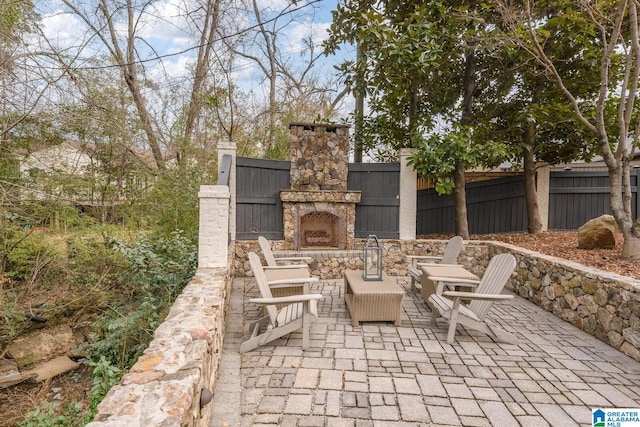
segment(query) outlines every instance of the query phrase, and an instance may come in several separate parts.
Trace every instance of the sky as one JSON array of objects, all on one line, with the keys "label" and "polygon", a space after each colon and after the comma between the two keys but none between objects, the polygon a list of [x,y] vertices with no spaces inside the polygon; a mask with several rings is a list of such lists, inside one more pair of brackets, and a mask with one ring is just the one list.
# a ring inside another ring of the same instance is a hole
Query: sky
[{"label": "sky", "polygon": [[[190,8],[196,0],[159,0],[153,3],[155,19],[145,21],[141,34],[156,52],[147,51],[148,58],[154,58],[157,53],[164,56],[161,64],[157,61],[150,61],[144,64],[150,75],[157,78],[176,79],[184,75],[196,52],[193,48],[198,43],[183,29],[188,28],[188,23],[182,18],[185,8]],[[42,26],[45,36],[61,47],[73,49],[86,40],[85,26],[77,17],[63,12],[64,6],[57,0],[35,0],[36,8],[42,17]],[[331,23],[331,11],[336,7],[336,0],[315,1],[315,13],[306,17],[304,21],[291,24],[285,28],[283,36],[280,40],[289,42],[281,48],[294,61],[303,48],[303,40],[311,35],[319,52],[323,40],[327,38],[327,30]],[[256,90],[262,83],[262,75],[253,62],[238,59],[234,66],[235,79],[247,90]],[[289,0],[258,0],[259,6],[276,10],[281,10],[289,4]],[[328,73],[334,73],[333,66],[342,61],[343,57],[328,57],[321,60]],[[295,7],[305,6],[311,0],[304,0],[297,3]],[[91,56],[97,53],[86,50],[83,55]],[[302,11],[311,11],[311,7],[302,7]],[[238,27],[242,27],[242,23],[237,23]],[[350,55],[347,51],[341,55]],[[237,24],[228,22],[232,26]]]}]

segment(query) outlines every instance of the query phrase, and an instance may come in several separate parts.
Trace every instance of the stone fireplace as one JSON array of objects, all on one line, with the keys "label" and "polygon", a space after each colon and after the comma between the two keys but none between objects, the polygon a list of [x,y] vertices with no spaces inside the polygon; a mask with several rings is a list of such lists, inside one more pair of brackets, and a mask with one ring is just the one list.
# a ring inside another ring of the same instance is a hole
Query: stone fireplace
[{"label": "stone fireplace", "polygon": [[295,250],[308,249],[353,249],[355,237],[355,204],[360,202],[362,194],[358,191],[348,191],[347,186],[349,141],[349,126],[319,123],[292,123],[290,127],[291,143],[291,158],[290,189],[281,191],[280,196],[283,203],[284,237],[286,244]]}]

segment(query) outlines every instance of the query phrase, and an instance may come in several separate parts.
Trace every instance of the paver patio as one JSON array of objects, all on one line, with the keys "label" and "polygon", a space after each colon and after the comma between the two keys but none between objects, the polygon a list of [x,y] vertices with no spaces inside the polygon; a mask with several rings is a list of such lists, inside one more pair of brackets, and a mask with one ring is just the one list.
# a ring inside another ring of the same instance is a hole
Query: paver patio
[{"label": "paver patio", "polygon": [[483,334],[459,328],[454,345],[446,344],[446,324],[430,325],[431,313],[417,291],[410,291],[409,277],[395,277],[406,293],[403,303],[402,326],[396,327],[390,322],[368,322],[353,328],[344,300],[342,280],[325,280],[312,287],[311,292],[320,292],[326,297],[319,303],[319,317],[312,325],[310,349],[301,350],[301,332],[242,355],[238,353],[240,342],[249,335],[243,327],[260,315],[259,307],[247,301],[259,295],[253,278],[234,278],[223,356],[214,397],[210,426],[455,426],[562,426],[591,425],[591,410],[597,408],[640,408],[640,363],[518,296],[510,302],[495,304],[489,318],[495,323],[518,337],[518,344],[496,343]]}]

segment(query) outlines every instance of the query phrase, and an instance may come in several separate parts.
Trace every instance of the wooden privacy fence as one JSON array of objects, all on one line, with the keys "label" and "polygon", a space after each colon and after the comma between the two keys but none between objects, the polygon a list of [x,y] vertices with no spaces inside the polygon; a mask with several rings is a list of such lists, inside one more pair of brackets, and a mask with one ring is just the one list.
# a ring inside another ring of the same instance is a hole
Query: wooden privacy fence
[{"label": "wooden privacy fence", "polygon": [[[553,171],[550,177],[549,212],[549,229],[562,230],[570,230],[577,229],[588,220],[610,212],[610,182],[606,171]],[[632,218],[636,219],[640,210],[640,199],[638,195],[638,180],[640,176],[640,169],[635,168],[630,170],[630,176],[632,196]]]},{"label": "wooden privacy fence", "polygon": [[290,187],[290,162],[260,159],[236,157],[236,238],[240,240],[251,239],[257,239],[257,235],[262,235],[269,239],[283,239],[283,211],[279,191]]},{"label": "wooden privacy fence", "polygon": [[[484,234],[505,232],[522,231],[527,229],[527,217],[524,193],[523,179],[521,175],[466,184],[467,215],[469,228],[469,232],[473,234]],[[434,189],[418,190],[417,203],[417,215],[416,234],[452,233],[455,229],[454,220],[454,204],[452,195],[439,195]]]},{"label": "wooden privacy fence", "polygon": [[374,234],[380,238],[398,238],[399,212],[400,201],[399,196],[399,177],[400,167],[399,163],[382,163],[378,164],[364,163],[350,163],[347,184],[349,189],[363,192],[361,202],[356,205],[355,238],[366,238],[369,234]]},{"label": "wooden privacy fence", "polygon": [[[241,240],[257,238],[260,234],[270,239],[283,239],[282,203],[279,192],[290,188],[290,161],[279,161],[238,157],[236,164],[236,237]],[[362,191],[362,200],[356,207],[355,236],[362,238],[374,233],[381,238],[397,238],[399,234],[399,179],[400,167],[398,163],[375,164],[369,163],[353,164],[349,165],[348,190]],[[553,230],[575,230],[588,220],[609,212],[609,179],[606,171],[553,171],[550,176],[548,229]],[[466,187],[468,219],[470,234],[482,234],[527,231],[527,216],[522,175],[511,175],[494,179],[468,183]],[[432,189],[417,190],[416,234],[452,233],[454,229],[453,195],[439,195]],[[638,180],[640,170],[632,169],[631,174],[633,219],[637,218],[640,205],[638,194]]]},{"label": "wooden privacy fence", "polygon": [[[283,239],[283,212],[280,191],[290,189],[290,162],[236,157],[236,239],[256,239],[258,235],[263,235],[269,239]],[[382,238],[398,238],[399,196],[399,172],[400,168],[398,163],[375,164],[353,164],[349,164],[348,185],[349,190],[362,192],[361,202],[356,205],[355,237],[365,237],[373,233]]]}]

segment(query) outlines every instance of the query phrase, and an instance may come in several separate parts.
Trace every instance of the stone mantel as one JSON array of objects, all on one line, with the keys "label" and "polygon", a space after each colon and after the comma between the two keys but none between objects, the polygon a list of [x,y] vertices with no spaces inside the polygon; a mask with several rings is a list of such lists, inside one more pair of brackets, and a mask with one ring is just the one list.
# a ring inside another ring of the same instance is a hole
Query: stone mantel
[{"label": "stone mantel", "polygon": [[335,203],[360,203],[361,199],[361,191],[346,191],[324,190],[282,190],[280,193],[280,197],[283,202],[302,203],[328,202]]}]

